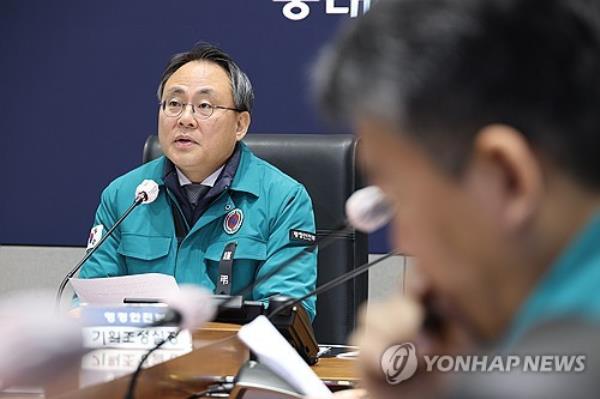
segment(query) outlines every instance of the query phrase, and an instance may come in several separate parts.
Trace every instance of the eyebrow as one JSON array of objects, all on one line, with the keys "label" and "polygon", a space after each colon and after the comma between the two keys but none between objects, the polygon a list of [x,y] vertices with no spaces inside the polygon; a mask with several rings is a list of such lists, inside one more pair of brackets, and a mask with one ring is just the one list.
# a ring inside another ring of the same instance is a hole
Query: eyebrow
[{"label": "eyebrow", "polygon": [[170,88],[169,90],[165,91],[166,96],[167,95],[180,94],[184,94],[184,90],[176,87],[177,88]]},{"label": "eyebrow", "polygon": [[200,94],[212,94],[216,91],[210,88],[203,88],[194,93],[195,95]]}]

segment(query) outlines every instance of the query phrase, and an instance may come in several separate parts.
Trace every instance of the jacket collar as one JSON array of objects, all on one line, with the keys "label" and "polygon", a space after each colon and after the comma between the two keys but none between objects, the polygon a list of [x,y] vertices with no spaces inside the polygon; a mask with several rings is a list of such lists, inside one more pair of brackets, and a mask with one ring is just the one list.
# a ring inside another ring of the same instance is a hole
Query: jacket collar
[{"label": "jacket collar", "polygon": [[[257,158],[247,146],[244,142],[239,142],[241,154],[239,164],[233,180],[229,189],[234,191],[245,192],[253,195],[259,198],[260,188],[260,176],[256,170]],[[149,178],[153,179],[160,186],[164,185],[164,178],[165,168],[167,160],[164,155],[150,163],[155,163],[149,171]]]},{"label": "jacket collar", "polygon": [[256,167],[258,158],[252,153],[245,143],[240,142],[241,158],[234,178],[231,185],[230,189],[234,191],[246,192],[258,197],[260,192],[260,181],[261,177],[259,173],[257,173]]}]

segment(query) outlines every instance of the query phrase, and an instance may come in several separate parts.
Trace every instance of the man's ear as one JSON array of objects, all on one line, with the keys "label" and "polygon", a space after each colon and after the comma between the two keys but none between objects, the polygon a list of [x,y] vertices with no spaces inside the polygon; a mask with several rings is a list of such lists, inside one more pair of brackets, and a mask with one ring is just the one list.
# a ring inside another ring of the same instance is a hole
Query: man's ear
[{"label": "man's ear", "polygon": [[245,136],[247,132],[251,122],[251,117],[249,112],[245,111],[239,113],[236,124],[236,141],[242,140]]},{"label": "man's ear", "polygon": [[489,201],[484,206],[491,207],[502,224],[509,230],[518,229],[527,224],[539,208],[543,196],[544,184],[544,177],[541,162],[526,140],[522,133],[509,126],[503,125],[489,125],[479,131],[474,141],[473,154],[467,173],[467,178],[472,181],[471,188],[479,186],[479,193],[483,201]]}]

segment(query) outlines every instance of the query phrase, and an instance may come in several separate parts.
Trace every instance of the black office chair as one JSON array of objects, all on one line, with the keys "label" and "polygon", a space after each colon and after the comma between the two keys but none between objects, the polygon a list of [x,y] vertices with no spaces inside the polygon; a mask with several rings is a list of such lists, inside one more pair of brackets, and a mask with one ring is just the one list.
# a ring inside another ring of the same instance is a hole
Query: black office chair
[{"label": "black office chair", "polygon": [[[351,135],[275,134],[248,134],[244,141],[256,155],[271,163],[304,185],[312,198],[316,221],[318,235],[323,236],[340,226],[345,218],[345,202],[349,195],[361,186],[361,180],[357,171],[356,156],[356,139]],[[318,343],[344,344],[349,334],[356,326],[356,313],[360,304],[368,298],[368,278],[366,273],[322,295],[317,298],[317,316],[313,324]],[[338,234],[338,240],[328,247],[319,250],[318,261],[318,275],[317,286],[324,283],[367,262],[368,258],[368,247],[367,236],[356,232],[348,234]],[[146,162],[162,155],[157,136],[151,134],[144,145],[143,161]]]}]

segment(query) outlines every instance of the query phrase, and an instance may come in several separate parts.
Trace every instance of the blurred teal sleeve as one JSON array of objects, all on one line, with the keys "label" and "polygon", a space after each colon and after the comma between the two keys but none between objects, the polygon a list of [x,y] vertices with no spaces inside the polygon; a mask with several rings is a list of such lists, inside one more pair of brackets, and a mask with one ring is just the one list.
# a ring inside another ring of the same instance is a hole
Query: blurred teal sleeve
[{"label": "blurred teal sleeve", "polygon": [[[118,249],[121,237],[120,230],[117,228],[114,232],[98,249],[87,262],[83,265],[79,275],[80,278],[92,278],[122,276],[127,274],[125,263],[123,256],[118,253]],[[95,216],[94,225],[104,225],[103,236],[112,227],[119,216],[119,207],[117,203],[116,196],[110,186],[103,191],[101,196],[101,200]]]},{"label": "blurred teal sleeve", "polygon": [[[256,280],[260,281],[263,275],[268,274],[281,265],[287,263],[300,252],[304,252],[303,255],[268,279],[258,284],[253,290],[253,299],[258,300],[265,299],[271,296],[279,294],[294,298],[298,298],[315,289],[317,274],[317,249],[307,252],[308,245],[290,241],[290,230],[300,230],[316,234],[314,217],[311,199],[303,186],[299,185],[280,202],[271,229],[271,233],[267,243],[267,255],[266,259],[257,272]],[[316,314],[316,298],[312,296],[302,302],[309,316],[313,320]]]}]

